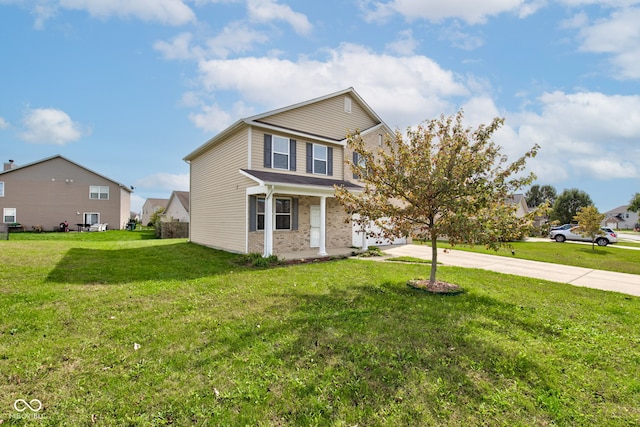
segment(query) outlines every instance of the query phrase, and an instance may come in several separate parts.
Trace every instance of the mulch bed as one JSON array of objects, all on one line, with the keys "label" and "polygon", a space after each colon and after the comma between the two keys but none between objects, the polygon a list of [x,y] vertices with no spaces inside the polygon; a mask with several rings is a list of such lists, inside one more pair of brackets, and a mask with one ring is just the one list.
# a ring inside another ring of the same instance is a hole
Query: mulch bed
[{"label": "mulch bed", "polygon": [[407,285],[413,288],[436,294],[452,295],[456,295],[465,292],[462,288],[457,285],[442,281],[437,280],[431,285],[429,280],[416,279],[414,280],[408,280]]}]

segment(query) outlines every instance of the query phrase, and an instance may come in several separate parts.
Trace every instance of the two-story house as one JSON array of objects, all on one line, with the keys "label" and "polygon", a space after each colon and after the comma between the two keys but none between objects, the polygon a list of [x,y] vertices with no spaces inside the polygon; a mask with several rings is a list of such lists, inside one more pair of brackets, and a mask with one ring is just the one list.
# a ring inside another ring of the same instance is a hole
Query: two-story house
[{"label": "two-story house", "polygon": [[93,224],[108,224],[108,228],[115,229],[124,228],[130,217],[130,196],[132,189],[76,163],[60,155],[50,157],[20,166],[12,162],[6,163],[0,175],[0,203],[1,223],[20,223],[27,231],[39,225],[43,230],[48,231],[58,227],[60,223],[67,221],[72,229],[86,229]]},{"label": "two-story house", "polygon": [[638,223],[640,222],[638,212],[633,212],[628,210],[629,205],[624,205],[605,212],[605,218],[602,222],[602,226],[617,229],[626,229],[633,230]]},{"label": "two-story house", "polygon": [[162,217],[162,221],[168,221],[189,222],[189,191],[173,191],[167,203],[166,208]]},{"label": "two-story house", "polygon": [[190,240],[195,243],[238,253],[261,253],[265,256],[307,252],[312,251],[318,255],[326,255],[330,249],[364,246],[362,234],[355,230],[349,216],[335,198],[334,185],[342,185],[354,192],[363,189],[347,164],[347,160],[353,160],[354,153],[347,148],[346,134],[359,130],[371,150],[382,147],[384,136],[393,132],[353,89],[349,88],[325,96],[239,120],[185,157],[190,166]]}]

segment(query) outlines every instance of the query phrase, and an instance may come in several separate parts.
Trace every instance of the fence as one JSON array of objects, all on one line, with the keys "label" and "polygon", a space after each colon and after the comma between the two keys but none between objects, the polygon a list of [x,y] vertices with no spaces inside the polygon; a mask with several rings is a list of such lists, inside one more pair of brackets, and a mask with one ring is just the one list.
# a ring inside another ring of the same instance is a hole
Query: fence
[{"label": "fence", "polygon": [[167,222],[157,221],[155,227],[156,232],[156,236],[162,239],[179,238],[187,238],[189,231],[189,223],[185,222],[175,222],[177,221]]}]

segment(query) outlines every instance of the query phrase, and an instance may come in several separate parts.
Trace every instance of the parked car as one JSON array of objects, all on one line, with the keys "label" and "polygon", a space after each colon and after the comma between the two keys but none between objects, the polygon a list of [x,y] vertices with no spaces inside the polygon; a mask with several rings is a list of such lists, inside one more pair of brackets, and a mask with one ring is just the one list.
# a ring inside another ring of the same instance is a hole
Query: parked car
[{"label": "parked car", "polygon": [[560,230],[567,230],[577,226],[577,224],[566,224],[559,226],[555,226],[551,228],[551,231]]},{"label": "parked car", "polygon": [[[576,231],[577,226],[573,226],[568,229],[556,229],[551,231],[549,235],[550,239],[554,240],[561,243],[567,240],[591,242],[592,241],[590,237],[583,236]],[[603,234],[599,236],[596,236],[595,243],[601,246],[605,246],[611,243],[618,243],[617,235],[612,228],[605,227],[601,228]]]}]

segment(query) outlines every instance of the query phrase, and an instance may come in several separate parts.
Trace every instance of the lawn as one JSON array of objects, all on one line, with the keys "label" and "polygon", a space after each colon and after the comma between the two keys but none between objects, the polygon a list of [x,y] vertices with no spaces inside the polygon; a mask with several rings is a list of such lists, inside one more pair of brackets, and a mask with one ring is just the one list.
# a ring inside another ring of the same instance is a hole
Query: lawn
[{"label": "lawn", "polygon": [[[466,291],[458,296],[435,296],[406,286],[407,279],[428,276],[428,265],[346,260],[259,269],[238,264],[241,257],[176,240],[153,240],[145,233],[107,232],[31,239],[33,235],[0,242],[0,422],[7,425],[70,426],[237,425],[277,426],[502,425],[516,426],[579,425],[633,426],[640,424],[640,298],[478,270],[439,267],[439,278],[461,285]],[[21,413],[13,407],[18,399],[44,405],[35,414],[18,402]]]}]

